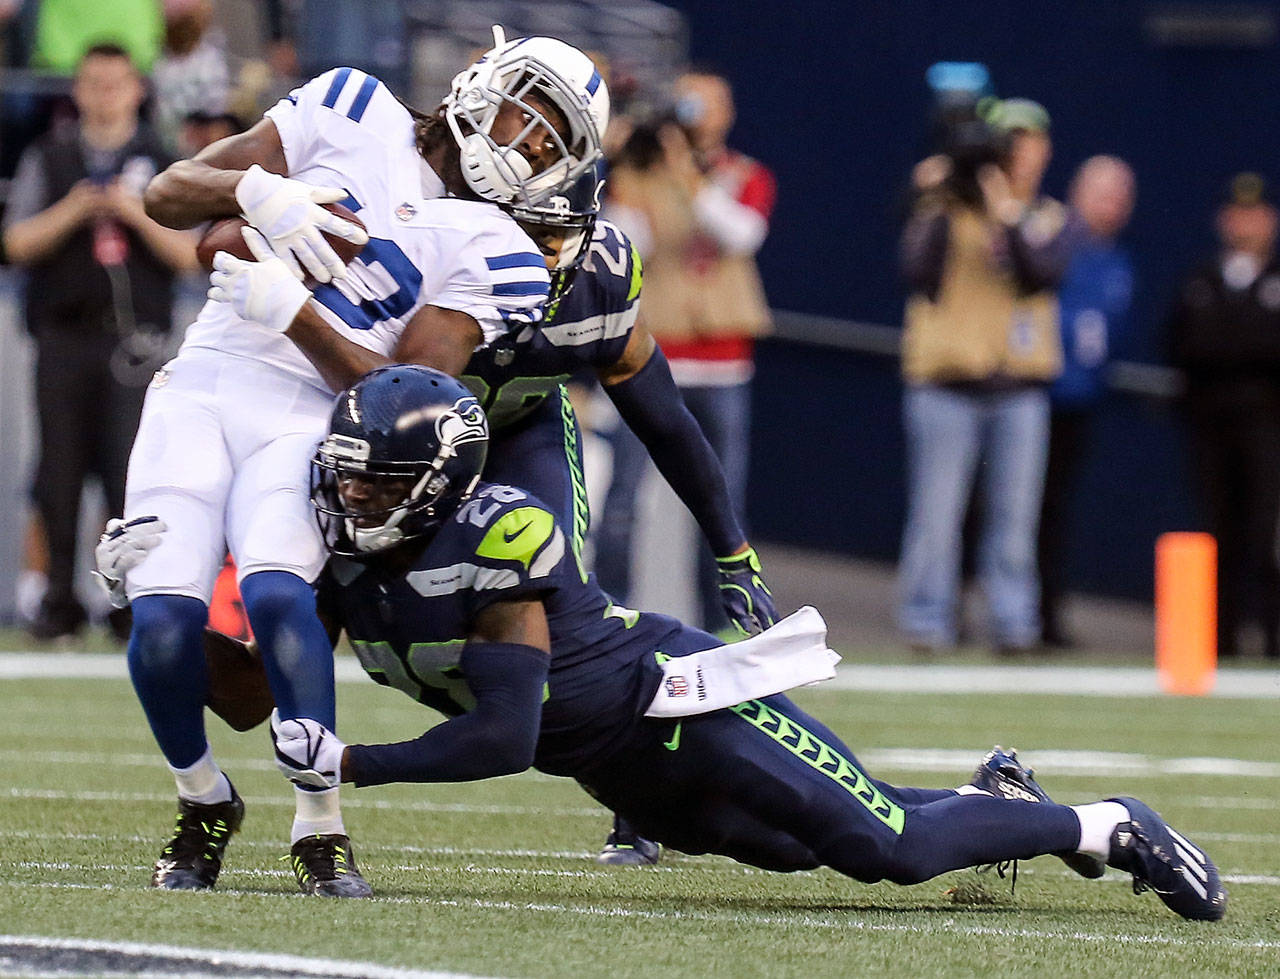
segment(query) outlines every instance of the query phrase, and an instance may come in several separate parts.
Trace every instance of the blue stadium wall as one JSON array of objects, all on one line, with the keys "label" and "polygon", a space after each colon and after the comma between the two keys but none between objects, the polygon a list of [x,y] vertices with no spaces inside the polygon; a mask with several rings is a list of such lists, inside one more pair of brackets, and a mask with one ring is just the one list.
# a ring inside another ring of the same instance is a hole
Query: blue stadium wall
[{"label": "blue stadium wall", "polygon": [[[781,191],[772,231],[760,260],[774,308],[882,324],[900,323],[902,299],[893,258],[910,166],[927,151],[925,67],[939,59],[987,62],[999,93],[1043,101],[1053,116],[1055,151],[1045,189],[1061,197],[1073,167],[1092,153],[1113,152],[1131,161],[1139,177],[1139,203],[1126,240],[1134,256],[1139,284],[1129,334],[1115,345],[1118,357],[1158,363],[1162,358],[1161,320],[1180,274],[1212,250],[1212,206],[1229,174],[1248,168],[1275,178],[1280,171],[1280,57],[1275,36],[1280,4],[1190,4],[1198,15],[1225,13],[1255,26],[1244,43],[1167,45],[1152,36],[1156,17],[1183,4],[1116,2],[1030,3],[858,2],[724,3],[719,0],[678,0],[672,4],[689,16],[693,58],[722,70],[733,81],[741,110],[733,141],[774,168]],[[758,367],[750,518],[758,537],[884,559],[896,555],[903,505],[900,388],[893,359],[776,339],[761,345]],[[1116,393],[1106,403],[1077,505],[1079,534],[1070,568],[1075,585],[1102,593],[1150,597],[1154,537],[1163,530],[1191,528],[1195,519],[1177,419],[1167,406]]]}]

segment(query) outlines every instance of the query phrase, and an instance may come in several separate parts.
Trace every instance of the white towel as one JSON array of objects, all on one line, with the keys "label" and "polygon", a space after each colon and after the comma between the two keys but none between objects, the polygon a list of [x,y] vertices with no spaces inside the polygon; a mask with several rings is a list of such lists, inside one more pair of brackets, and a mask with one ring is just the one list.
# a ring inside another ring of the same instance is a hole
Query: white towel
[{"label": "white towel", "polygon": [[653,717],[679,717],[704,713],[835,677],[834,667],[841,657],[826,646],[826,624],[819,612],[811,606],[805,606],[758,635],[729,644],[662,661],[664,678],[645,715]]}]

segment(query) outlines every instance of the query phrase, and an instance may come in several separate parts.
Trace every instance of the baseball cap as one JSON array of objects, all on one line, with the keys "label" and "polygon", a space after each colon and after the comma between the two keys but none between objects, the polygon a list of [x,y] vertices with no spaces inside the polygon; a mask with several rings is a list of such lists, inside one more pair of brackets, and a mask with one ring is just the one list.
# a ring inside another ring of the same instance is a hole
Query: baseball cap
[{"label": "baseball cap", "polygon": [[1008,98],[1000,101],[993,106],[987,118],[988,123],[1000,132],[1008,133],[1021,130],[1048,133],[1050,126],[1050,118],[1048,112],[1040,103],[1024,98]]},{"label": "baseball cap", "polygon": [[1224,190],[1221,202],[1223,206],[1237,205],[1247,207],[1259,205],[1274,206],[1275,202],[1269,190],[1267,182],[1263,176],[1255,172],[1241,172],[1230,178]]}]

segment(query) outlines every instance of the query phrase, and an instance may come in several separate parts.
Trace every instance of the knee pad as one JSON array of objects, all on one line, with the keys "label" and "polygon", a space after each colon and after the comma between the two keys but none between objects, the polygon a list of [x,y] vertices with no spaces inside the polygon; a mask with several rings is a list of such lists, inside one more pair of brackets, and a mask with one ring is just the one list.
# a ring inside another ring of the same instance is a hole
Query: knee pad
[{"label": "knee pad", "polygon": [[314,592],[310,584],[291,572],[279,571],[262,571],[247,575],[239,585],[246,613],[255,632],[260,629],[260,621],[264,627],[299,614],[313,615],[315,607]]},{"label": "knee pad", "polygon": [[207,606],[199,599],[175,595],[149,595],[140,597],[132,603],[133,622],[128,651],[130,669],[171,669],[185,663],[194,650],[202,653],[202,636],[208,613]]}]

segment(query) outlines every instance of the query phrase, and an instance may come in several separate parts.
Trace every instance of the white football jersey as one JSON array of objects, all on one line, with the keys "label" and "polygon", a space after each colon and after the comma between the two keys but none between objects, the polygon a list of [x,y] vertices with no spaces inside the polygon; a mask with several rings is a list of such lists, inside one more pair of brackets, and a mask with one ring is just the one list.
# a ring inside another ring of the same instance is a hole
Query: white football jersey
[{"label": "white football jersey", "polygon": [[[515,323],[539,321],[550,279],[539,249],[507,214],[491,203],[446,198],[443,183],[417,152],[411,113],[374,77],[346,66],[326,72],[297,89],[266,112],[280,134],[290,177],[312,184],[343,187],[349,195],[342,203],[360,215],[371,239],[349,267],[346,279],[317,287],[313,293],[326,319],[344,338],[389,357],[407,323],[424,304],[465,312],[478,320],[486,342],[507,331]],[[327,390],[318,372],[287,337],[239,317],[227,303],[209,301],[187,331],[183,348],[211,348],[271,364]]]}]

